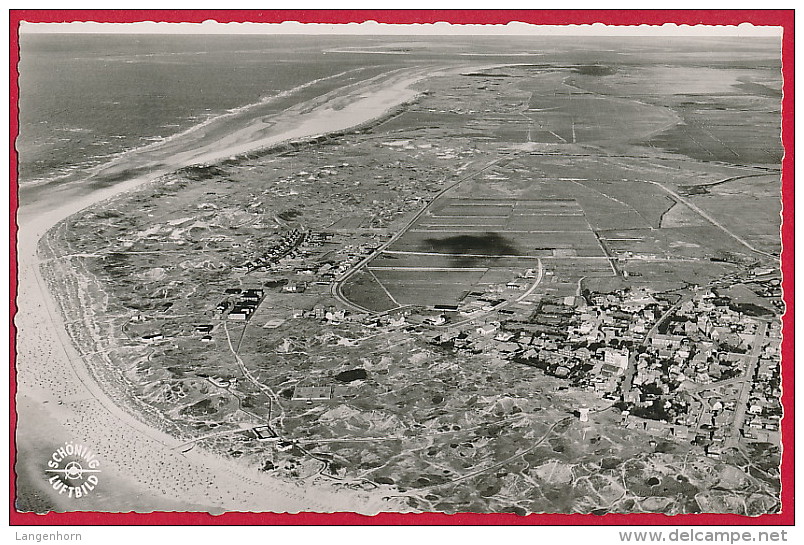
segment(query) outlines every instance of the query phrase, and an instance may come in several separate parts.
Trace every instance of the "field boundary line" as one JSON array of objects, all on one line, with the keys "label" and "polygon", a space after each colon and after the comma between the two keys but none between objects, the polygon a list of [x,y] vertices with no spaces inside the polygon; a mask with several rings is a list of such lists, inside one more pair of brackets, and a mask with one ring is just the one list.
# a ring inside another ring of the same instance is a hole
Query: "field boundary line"
[{"label": "field boundary line", "polygon": [[669,188],[658,182],[646,180],[647,183],[653,184],[659,187],[683,204],[697,213],[702,217],[713,225],[719,228],[725,233],[753,252],[775,259],[779,258],[772,254],[756,249],[748,242],[731,231],[721,224],[707,213],[696,205]]},{"label": "field boundary line", "polygon": [[390,292],[382,282],[376,276],[370,267],[366,267],[366,269],[390,299],[394,303],[398,306],[402,306],[400,302],[396,300]]}]

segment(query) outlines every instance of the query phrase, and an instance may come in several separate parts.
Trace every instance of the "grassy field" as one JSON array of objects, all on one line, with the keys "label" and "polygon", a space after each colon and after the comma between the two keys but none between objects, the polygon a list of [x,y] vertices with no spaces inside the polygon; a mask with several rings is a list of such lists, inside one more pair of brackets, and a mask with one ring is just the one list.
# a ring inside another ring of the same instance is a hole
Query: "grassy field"
[{"label": "grassy field", "polygon": [[[732,109],[722,110],[730,106],[724,99],[723,103],[711,105],[711,109],[683,109],[684,123],[669,130],[652,140],[651,144],[698,159],[709,161],[725,161],[749,164],[780,164],[782,156],[780,141],[780,125],[767,123],[767,116],[757,112],[747,112]],[[751,131],[745,131],[746,121],[749,125],[753,122]]]},{"label": "grassy field", "polygon": [[418,305],[454,304],[470,289],[478,284],[488,269],[480,268],[474,268],[470,270],[455,268],[444,270],[406,270],[371,268],[369,269],[401,305],[407,304]]},{"label": "grassy field", "polygon": [[[583,206],[569,195],[590,192],[589,188],[564,182],[539,182],[530,189],[527,199],[480,198],[484,192],[475,192],[472,198],[459,198],[448,194],[434,203],[406,232],[383,252],[369,262],[368,269],[398,303],[416,305],[455,304],[469,291],[484,291],[490,284],[507,282],[539,266],[538,258],[544,258],[546,270],[545,293],[573,294],[580,277],[614,274],[604,251],[584,213]],[[350,286],[347,293],[358,293],[358,288]]]},{"label": "grassy field", "polygon": [[398,306],[387,294],[369,271],[364,270],[353,275],[349,282],[344,285],[342,291],[344,296],[357,305],[376,311],[382,311],[389,310]]},{"label": "grassy field", "polygon": [[[671,107],[684,122],[655,135],[648,143],[653,146],[704,161],[722,161],[747,164],[779,164],[781,157],[779,108],[781,96],[779,70],[768,67],[753,68],[721,66],[705,67],[681,67],[668,65],[625,69],[624,73],[604,78],[575,75],[567,82],[579,88],[609,96],[635,97],[644,102]],[[769,62],[778,63],[778,59]]]},{"label": "grassy field", "polygon": [[732,231],[740,235],[759,248],[769,252],[780,252],[780,242],[779,229],[781,225],[780,208],[779,175],[747,178],[714,186],[704,195],[691,197],[691,201],[704,210],[718,218],[718,221]]},{"label": "grassy field", "polygon": [[[678,66],[672,64],[597,66],[583,68],[530,66],[497,68],[427,82],[431,92],[408,111],[382,124],[378,130],[407,140],[394,146],[429,146],[437,135],[452,135],[456,146],[447,150],[447,161],[461,144],[479,148],[531,143],[538,151],[513,154],[481,169],[479,161],[451,158],[471,175],[438,199],[391,245],[368,264],[383,286],[400,303],[429,305],[437,292],[441,303],[461,297],[466,291],[482,289],[476,276],[460,269],[486,269],[512,279],[541,259],[546,273],[538,293],[564,293],[576,287],[580,278],[605,278],[628,273],[639,284],[676,285],[691,274],[710,279],[733,266],[712,262],[748,263],[758,258],[739,238],[765,251],[778,251],[778,177],[756,177],[755,163],[779,163],[778,117],[766,113],[778,110],[778,75],[770,68],[728,66]],[[686,196],[698,210],[673,195]],[[740,175],[753,178],[723,182]]]}]

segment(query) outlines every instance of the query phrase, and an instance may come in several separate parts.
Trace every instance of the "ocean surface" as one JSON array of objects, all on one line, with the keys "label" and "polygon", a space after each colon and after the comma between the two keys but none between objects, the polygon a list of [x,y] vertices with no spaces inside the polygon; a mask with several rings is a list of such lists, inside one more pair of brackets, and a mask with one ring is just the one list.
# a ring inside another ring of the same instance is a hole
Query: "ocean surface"
[{"label": "ocean surface", "polygon": [[162,36],[54,35],[22,35],[20,47],[20,132],[17,144],[20,159],[19,174],[21,185],[67,179],[76,171],[83,171],[108,161],[125,151],[157,142],[216,116],[274,97],[309,82],[358,68],[369,68],[394,64],[374,55],[368,59],[342,54],[325,54],[325,49],[341,45],[337,40],[306,39],[302,37],[208,36]]},{"label": "ocean surface", "polygon": [[707,51],[709,63],[718,63],[720,58],[743,58],[748,62],[761,62],[768,57],[768,42],[727,39],[592,38],[566,37],[476,37],[322,36],[318,35],[288,36],[22,34],[20,41],[19,83],[20,130],[18,139],[20,198],[22,204],[51,187],[80,182],[95,168],[133,149],[156,144],[213,118],[267,102],[277,111],[354,81],[396,68],[446,60],[480,64],[509,63],[659,62],[672,50],[674,55]]}]

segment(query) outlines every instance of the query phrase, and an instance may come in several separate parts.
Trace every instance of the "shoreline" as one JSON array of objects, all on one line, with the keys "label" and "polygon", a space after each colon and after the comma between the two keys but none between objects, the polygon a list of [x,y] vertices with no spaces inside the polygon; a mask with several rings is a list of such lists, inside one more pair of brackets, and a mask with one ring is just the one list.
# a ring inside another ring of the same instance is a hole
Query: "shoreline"
[{"label": "shoreline", "polygon": [[348,86],[344,95],[331,92],[312,100],[313,108],[303,112],[301,106],[310,106],[308,102],[279,114],[275,120],[255,119],[227,135],[204,134],[214,141],[198,147],[178,149],[175,141],[165,142],[155,157],[138,158],[139,150],[126,163],[116,159],[99,169],[91,178],[105,171],[107,176],[115,176],[123,179],[68,199],[60,194],[76,188],[55,188],[56,196],[20,206],[17,212],[18,224],[18,261],[35,256],[38,240],[51,228],[61,221],[85,209],[134,190],[146,183],[154,182],[163,176],[189,166],[212,164],[229,160],[236,160],[249,154],[269,151],[286,145],[310,141],[359,128],[385,115],[394,109],[413,100],[420,92],[410,88],[416,83],[436,73],[419,69],[408,69],[401,76],[396,69],[390,76],[372,78],[374,89],[361,87],[365,82]]},{"label": "shoreline", "polygon": [[[30,482],[38,461],[42,471],[52,449],[68,441],[89,443],[99,453],[116,487],[133,491],[144,511],[186,508],[216,512],[231,510],[278,512],[323,512],[346,511],[371,514],[402,506],[386,502],[376,494],[342,490],[322,484],[303,487],[266,476],[207,451],[182,454],[175,449],[182,441],[140,421],[122,408],[103,390],[66,330],[58,302],[60,294],[50,291],[40,267],[40,246],[44,236],[65,219],[85,209],[122,196],[183,167],[201,163],[213,163],[299,141],[311,141],[335,133],[352,130],[384,116],[420,94],[410,86],[434,74],[417,67],[376,80],[371,88],[355,86],[317,98],[310,110],[282,112],[274,124],[259,119],[215,142],[218,147],[186,150],[144,175],[136,176],[70,200],[56,196],[18,209],[17,258],[18,263],[16,328],[17,418],[16,440],[19,452],[31,453],[16,460],[18,473]],[[107,510],[118,502],[108,502],[115,489],[66,503],[55,501],[52,510]],[[65,204],[52,207],[59,200]]]}]

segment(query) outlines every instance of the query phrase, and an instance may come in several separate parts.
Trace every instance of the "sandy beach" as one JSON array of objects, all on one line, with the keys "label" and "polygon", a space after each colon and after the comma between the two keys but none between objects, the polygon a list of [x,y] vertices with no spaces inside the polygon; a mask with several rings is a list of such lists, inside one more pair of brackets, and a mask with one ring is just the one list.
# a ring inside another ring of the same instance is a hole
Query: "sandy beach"
[{"label": "sandy beach", "polygon": [[[69,314],[81,316],[81,290],[87,288],[79,283],[72,294],[49,289],[40,267],[40,242],[45,234],[62,220],[82,210],[135,189],[183,166],[217,161],[291,140],[302,140],[361,125],[414,98],[418,92],[410,86],[434,72],[421,69],[398,71],[322,97],[269,119],[256,119],[243,126],[211,131],[115,162],[107,172],[120,174],[120,181],[84,195],[55,195],[20,208],[17,256],[19,267],[17,300],[19,309],[14,321],[17,328],[17,482],[26,488],[20,495],[37,499],[28,503],[54,510],[144,511],[173,510],[300,512],[352,511],[367,514],[403,508],[397,503],[383,500],[382,494],[339,489],[318,482],[303,486],[278,480],[198,448],[183,455],[177,448],[183,441],[153,427],[109,395],[109,389],[98,383],[91,370],[101,356],[73,344],[65,329],[60,306],[71,305]],[[85,444],[97,452],[103,464],[97,492],[80,499],[57,496],[47,482],[44,471],[52,450],[70,441]],[[104,331],[97,322],[90,336]],[[62,261],[57,267],[70,267],[69,261]],[[81,317],[91,323],[94,316]]]}]

